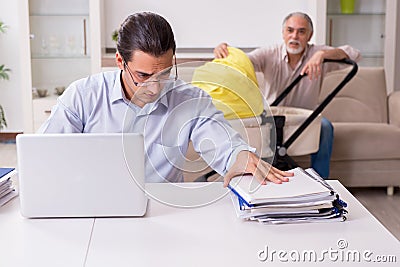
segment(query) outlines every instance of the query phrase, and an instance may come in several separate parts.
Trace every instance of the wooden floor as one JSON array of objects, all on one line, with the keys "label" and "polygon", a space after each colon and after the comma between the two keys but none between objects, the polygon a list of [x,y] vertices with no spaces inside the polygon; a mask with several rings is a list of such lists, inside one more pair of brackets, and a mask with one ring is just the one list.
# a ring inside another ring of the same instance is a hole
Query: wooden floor
[{"label": "wooden floor", "polygon": [[371,213],[400,241],[400,192],[399,188],[395,188],[395,192],[393,196],[388,196],[386,193],[386,188],[350,188],[349,190]]},{"label": "wooden floor", "polygon": [[[386,188],[350,188],[349,190],[372,214],[400,241],[400,192],[399,188],[395,188],[395,192],[393,196],[386,196]],[[15,167],[17,162],[16,147],[14,143],[0,143],[0,167]]]}]

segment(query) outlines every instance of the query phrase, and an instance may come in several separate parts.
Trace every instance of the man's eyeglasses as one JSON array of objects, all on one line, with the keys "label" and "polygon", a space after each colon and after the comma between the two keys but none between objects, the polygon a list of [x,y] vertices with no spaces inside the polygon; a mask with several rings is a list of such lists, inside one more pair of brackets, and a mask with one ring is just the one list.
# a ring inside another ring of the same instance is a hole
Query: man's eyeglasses
[{"label": "man's eyeglasses", "polygon": [[[172,82],[176,81],[178,78],[176,59],[175,55],[174,58],[174,65],[161,71],[150,76],[149,78],[142,82],[136,82],[130,69],[128,65],[124,59],[124,64],[126,67],[134,85],[137,87],[146,87],[151,86],[155,84],[158,84]],[[173,68],[175,69],[174,73],[171,74]]]}]

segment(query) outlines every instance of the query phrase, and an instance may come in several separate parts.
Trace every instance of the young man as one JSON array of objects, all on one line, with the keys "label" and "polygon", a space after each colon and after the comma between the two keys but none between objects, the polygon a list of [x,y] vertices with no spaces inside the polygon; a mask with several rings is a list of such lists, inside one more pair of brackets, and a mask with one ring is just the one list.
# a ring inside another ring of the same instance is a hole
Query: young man
[{"label": "young man", "polygon": [[146,12],[131,15],[123,22],[119,30],[117,46],[116,62],[120,70],[93,75],[72,83],[58,100],[57,105],[53,107],[51,115],[39,131],[43,133],[61,133],[132,132],[144,134],[146,153],[146,182],[183,182],[182,170],[189,141],[193,143],[195,150],[199,152],[211,167],[224,177],[224,186],[227,186],[231,178],[242,173],[251,173],[263,184],[267,179],[277,184],[287,180],[292,174],[275,169],[255,155],[252,148],[248,146],[224,119],[222,113],[216,110],[210,97],[200,89],[187,84],[177,79],[176,61],[174,65],[175,44],[174,35],[168,22],[157,14]]},{"label": "young man", "polygon": [[[322,64],[325,59],[340,59],[349,58],[355,61],[360,60],[360,52],[357,50],[347,45],[336,48],[323,45],[308,44],[313,34],[313,26],[312,21],[308,15],[300,12],[295,12],[286,16],[283,22],[282,33],[284,43],[277,45],[257,49],[249,53],[248,55],[254,66],[255,70],[263,73],[265,82],[265,87],[261,88],[268,103],[272,103],[283,90],[300,74],[307,74],[308,78],[304,77],[285,99],[281,103],[281,105],[309,109],[314,110],[318,103],[318,95],[324,74],[330,71],[348,66],[344,64],[332,63]],[[319,151],[311,155],[311,165],[322,177],[328,178],[333,139],[333,125],[325,118],[322,119]],[[214,49],[214,54],[216,58],[223,58],[228,55],[227,44],[223,42]]]}]

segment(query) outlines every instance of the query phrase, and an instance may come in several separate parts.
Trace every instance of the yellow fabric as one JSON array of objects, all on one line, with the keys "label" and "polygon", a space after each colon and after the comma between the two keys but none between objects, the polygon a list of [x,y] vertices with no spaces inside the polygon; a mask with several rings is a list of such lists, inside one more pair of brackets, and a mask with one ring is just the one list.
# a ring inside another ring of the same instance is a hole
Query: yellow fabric
[{"label": "yellow fabric", "polygon": [[242,50],[232,47],[228,47],[229,53],[228,57],[221,59],[216,59],[203,65],[195,70],[192,80],[192,84],[206,91],[213,98],[213,102],[216,107],[223,112],[226,119],[233,119],[253,117],[260,115],[263,111],[264,107],[263,102],[263,97],[259,89],[253,65],[247,56]]}]

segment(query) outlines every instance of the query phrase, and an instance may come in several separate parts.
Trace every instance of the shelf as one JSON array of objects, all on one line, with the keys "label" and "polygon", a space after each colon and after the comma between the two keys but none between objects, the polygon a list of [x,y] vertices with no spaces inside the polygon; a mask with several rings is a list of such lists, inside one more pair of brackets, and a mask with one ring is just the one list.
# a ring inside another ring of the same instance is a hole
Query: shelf
[{"label": "shelf", "polygon": [[360,51],[364,62],[368,62],[368,66],[374,63],[381,65],[384,57],[385,45],[384,47],[385,39],[385,13],[381,9],[375,12],[367,10],[357,12],[350,14],[341,13],[336,10],[327,13],[327,19],[326,30],[327,34],[326,39],[327,44],[335,47],[346,44],[350,45]]},{"label": "shelf", "polygon": [[74,17],[89,17],[89,14],[85,13],[77,14],[65,14],[59,13],[55,14],[51,13],[43,14],[35,13],[33,13],[28,16],[33,17]]},{"label": "shelf", "polygon": [[387,14],[383,13],[327,13],[328,16],[384,16]]},{"label": "shelf", "polygon": [[382,53],[361,53],[363,58],[383,58],[384,56],[384,54]]},{"label": "shelf", "polygon": [[44,59],[55,59],[53,60],[62,59],[90,59],[90,55],[71,55],[56,55],[52,56],[38,55],[32,55],[31,59],[37,60]]},{"label": "shelf", "polygon": [[60,96],[56,94],[56,93],[51,90],[50,91],[46,96],[42,97],[40,97],[33,93],[32,96],[32,100],[37,101],[45,101],[56,102],[58,97]]},{"label": "shelf", "polygon": [[49,59],[88,58],[90,41],[88,16],[74,15],[68,15],[60,16],[52,15],[50,16],[31,16],[30,19],[31,45],[31,57],[34,59]]}]

